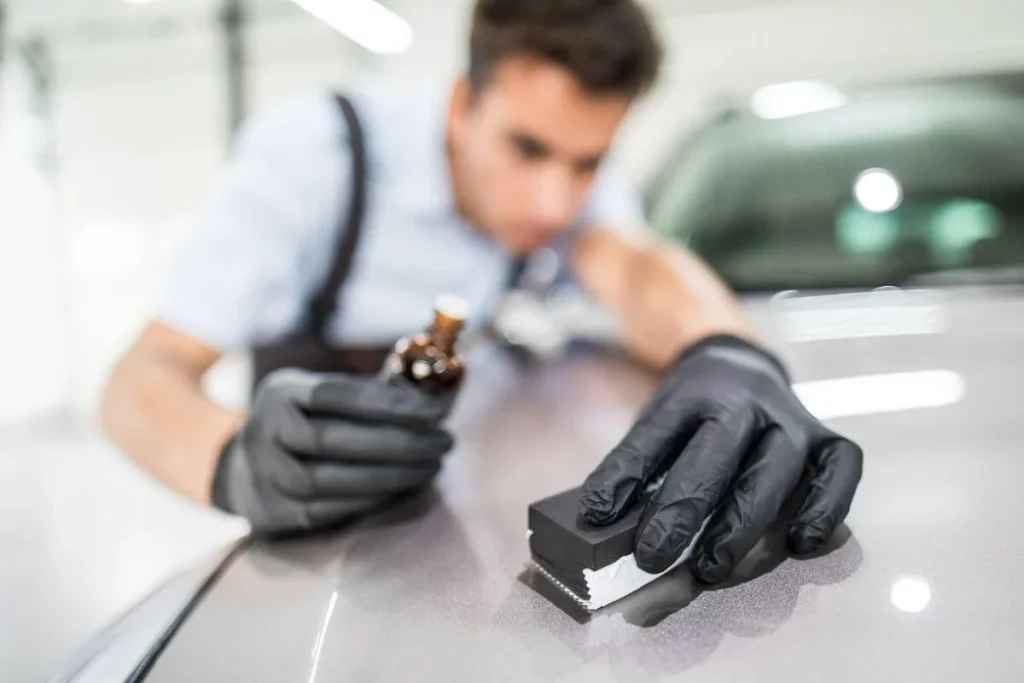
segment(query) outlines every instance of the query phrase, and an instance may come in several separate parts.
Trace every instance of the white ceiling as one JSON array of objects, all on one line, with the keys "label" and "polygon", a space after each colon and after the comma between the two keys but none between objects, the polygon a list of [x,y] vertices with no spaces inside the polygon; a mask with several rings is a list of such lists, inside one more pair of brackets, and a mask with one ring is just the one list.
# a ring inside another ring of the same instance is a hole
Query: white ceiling
[{"label": "white ceiling", "polygon": [[[11,7],[12,23],[19,32],[36,29],[66,29],[80,25],[99,24],[118,22],[150,21],[169,18],[188,19],[206,17],[222,4],[221,0],[7,0]],[[669,14],[717,12],[761,6],[813,1],[825,2],[831,0],[640,0],[645,4]],[[246,4],[258,12],[285,11],[292,3],[288,0],[246,0]],[[435,5],[455,0],[421,0]],[[382,0],[385,5],[389,0]]]},{"label": "white ceiling", "polygon": [[[222,0],[151,0],[144,2],[124,0],[8,0],[14,32],[21,33],[36,31],[65,31],[76,28],[103,27],[120,24],[142,24],[163,21],[187,21],[209,18],[222,4]],[[298,11],[289,0],[246,0],[246,4],[258,13],[269,10]]]}]

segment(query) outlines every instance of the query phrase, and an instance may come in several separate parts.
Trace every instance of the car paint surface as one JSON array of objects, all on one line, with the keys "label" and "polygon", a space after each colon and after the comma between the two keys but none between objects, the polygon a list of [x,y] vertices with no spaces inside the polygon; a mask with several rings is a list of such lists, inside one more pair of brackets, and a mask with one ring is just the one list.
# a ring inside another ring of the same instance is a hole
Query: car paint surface
[{"label": "car paint surface", "polygon": [[201,594],[204,585],[210,581],[218,569],[236,550],[221,552],[195,565],[181,570],[158,587],[136,605],[96,634],[76,652],[73,659],[65,663],[61,674],[50,679],[50,683],[104,683],[129,680],[145,658],[159,654],[153,646],[166,634],[171,633],[171,626],[184,615],[189,603]]},{"label": "car paint surface", "polygon": [[[492,349],[471,356],[471,376],[452,424],[459,441],[435,490],[373,519],[317,537],[254,544],[237,558],[176,634],[145,680],[149,683],[231,681],[626,681],[1013,681],[1024,675],[1024,594],[1019,581],[1024,542],[1016,523],[1024,514],[1020,483],[1024,475],[1024,418],[1018,393],[1024,379],[1024,296],[1017,288],[780,297],[747,300],[749,311],[790,365],[795,379],[832,418],[828,424],[859,442],[867,453],[864,478],[849,519],[826,553],[800,559],[787,557],[777,532],[769,535],[726,584],[699,586],[683,567],[630,597],[590,616],[572,607],[529,567],[525,509],[536,499],[576,486],[621,437],[655,385],[655,376],[607,353],[576,353],[565,359],[521,370]],[[951,380],[938,386],[924,377]]]}]

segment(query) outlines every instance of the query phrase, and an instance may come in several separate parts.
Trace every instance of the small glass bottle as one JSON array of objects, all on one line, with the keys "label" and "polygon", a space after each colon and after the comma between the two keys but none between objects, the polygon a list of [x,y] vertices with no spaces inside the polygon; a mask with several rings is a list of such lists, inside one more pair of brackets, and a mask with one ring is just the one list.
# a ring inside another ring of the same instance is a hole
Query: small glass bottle
[{"label": "small glass bottle", "polygon": [[444,394],[457,391],[463,379],[465,372],[464,361],[455,346],[468,314],[468,307],[465,301],[455,296],[446,295],[439,297],[435,305],[434,323],[425,331],[412,337],[404,338],[397,343],[387,363],[387,373],[393,376],[401,376],[414,383],[427,392],[435,394]]}]

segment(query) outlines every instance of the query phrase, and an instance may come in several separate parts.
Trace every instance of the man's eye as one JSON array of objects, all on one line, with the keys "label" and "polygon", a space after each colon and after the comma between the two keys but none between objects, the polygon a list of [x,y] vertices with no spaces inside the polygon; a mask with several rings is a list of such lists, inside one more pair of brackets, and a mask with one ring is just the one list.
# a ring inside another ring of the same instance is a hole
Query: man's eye
[{"label": "man's eye", "polygon": [[578,173],[582,175],[589,175],[595,173],[599,168],[601,161],[600,159],[589,159],[577,163],[576,168]]},{"label": "man's eye", "polygon": [[527,160],[539,160],[544,158],[547,153],[545,148],[539,142],[525,138],[516,138],[515,145],[521,157]]}]

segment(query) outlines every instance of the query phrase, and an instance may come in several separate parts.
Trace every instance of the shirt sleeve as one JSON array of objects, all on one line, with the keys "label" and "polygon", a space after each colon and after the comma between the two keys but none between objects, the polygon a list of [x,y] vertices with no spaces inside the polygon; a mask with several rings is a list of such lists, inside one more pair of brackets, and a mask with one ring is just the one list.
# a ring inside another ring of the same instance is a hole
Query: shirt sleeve
[{"label": "shirt sleeve", "polygon": [[318,285],[326,278],[334,250],[323,246],[336,244],[340,211],[347,202],[351,175],[347,128],[331,97],[325,96],[290,103],[253,116],[240,130],[232,157],[225,167],[207,203],[174,244],[158,290],[155,318],[223,351],[246,349],[284,335],[297,328]]}]

